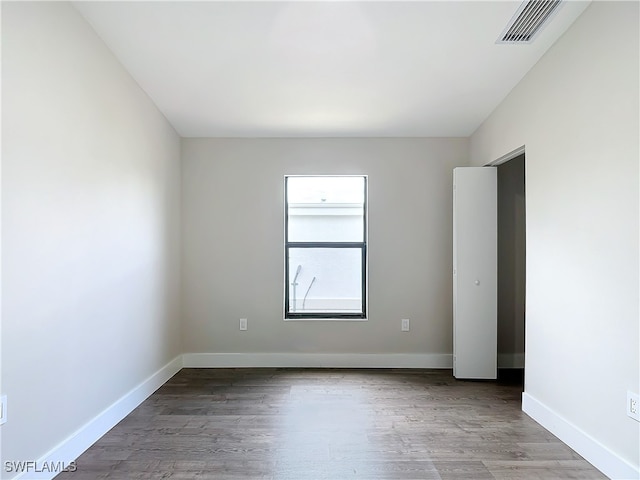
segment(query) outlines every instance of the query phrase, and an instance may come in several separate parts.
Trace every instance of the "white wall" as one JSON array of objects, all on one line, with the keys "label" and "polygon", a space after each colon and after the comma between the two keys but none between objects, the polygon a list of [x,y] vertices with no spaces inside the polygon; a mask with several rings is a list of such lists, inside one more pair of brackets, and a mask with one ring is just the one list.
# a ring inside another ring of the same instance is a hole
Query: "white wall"
[{"label": "white wall", "polygon": [[639,4],[635,2],[594,2],[471,137],[472,164],[480,166],[526,144],[527,279],[525,407],[530,404],[550,420],[547,426],[559,426],[566,442],[588,447],[589,439],[595,440],[597,455],[581,452],[612,476],[629,474],[607,461],[607,451],[638,470],[640,424],[625,415],[626,390],[639,392],[639,216],[639,27]]},{"label": "white wall", "polygon": [[[468,141],[464,139],[183,139],[183,335],[185,352],[278,353],[306,353],[451,354],[452,346],[452,294],[451,277],[452,233],[452,168],[468,163]],[[367,174],[369,197],[369,318],[367,322],[283,322],[283,250],[284,178],[285,174]],[[240,332],[237,325],[240,317],[249,318],[249,331]],[[411,332],[400,332],[401,318],[411,318]]]},{"label": "white wall", "polygon": [[[1,255],[2,247],[2,159],[0,155],[0,396],[4,392],[2,380],[2,253]],[[1,74],[2,62],[2,54],[1,43],[0,45],[0,154],[1,154],[2,137],[1,133],[2,123],[2,97],[1,93],[2,85],[2,78]],[[0,426],[0,463],[2,459],[2,429]],[[2,9],[0,5],[0,35],[1,33]]]},{"label": "white wall", "polygon": [[70,4],[53,3],[2,2],[2,261],[2,391],[8,395],[9,420],[2,428],[2,466],[5,461],[36,460],[181,352],[179,318],[180,140],[174,130]]}]

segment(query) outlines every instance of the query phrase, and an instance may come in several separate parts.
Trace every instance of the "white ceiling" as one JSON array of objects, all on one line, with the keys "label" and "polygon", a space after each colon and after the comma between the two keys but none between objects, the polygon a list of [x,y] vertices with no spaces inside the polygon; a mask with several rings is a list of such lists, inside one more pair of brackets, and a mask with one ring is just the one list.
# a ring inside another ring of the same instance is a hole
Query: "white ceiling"
[{"label": "white ceiling", "polygon": [[152,1],[148,2],[73,2],[76,7],[183,137],[270,137],[469,136],[581,13],[589,2],[566,1],[532,44],[518,45],[495,44],[497,39],[521,3],[509,1],[337,2],[216,2]]}]

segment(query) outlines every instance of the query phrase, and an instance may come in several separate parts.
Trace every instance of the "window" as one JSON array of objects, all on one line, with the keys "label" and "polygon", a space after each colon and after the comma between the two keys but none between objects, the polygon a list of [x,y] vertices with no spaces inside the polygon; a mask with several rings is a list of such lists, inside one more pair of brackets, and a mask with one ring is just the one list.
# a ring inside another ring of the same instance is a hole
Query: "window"
[{"label": "window", "polygon": [[285,319],[366,319],[367,257],[367,178],[363,176],[285,176]]}]

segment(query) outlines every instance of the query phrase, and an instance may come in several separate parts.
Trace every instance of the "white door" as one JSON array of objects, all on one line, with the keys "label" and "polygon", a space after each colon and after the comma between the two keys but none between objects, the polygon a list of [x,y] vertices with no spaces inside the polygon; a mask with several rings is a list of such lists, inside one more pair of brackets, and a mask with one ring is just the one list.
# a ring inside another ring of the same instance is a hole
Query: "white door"
[{"label": "white door", "polygon": [[453,236],[453,354],[454,374],[455,378],[474,379],[495,379],[497,375],[497,167],[460,167],[454,169],[453,203],[454,207]]}]

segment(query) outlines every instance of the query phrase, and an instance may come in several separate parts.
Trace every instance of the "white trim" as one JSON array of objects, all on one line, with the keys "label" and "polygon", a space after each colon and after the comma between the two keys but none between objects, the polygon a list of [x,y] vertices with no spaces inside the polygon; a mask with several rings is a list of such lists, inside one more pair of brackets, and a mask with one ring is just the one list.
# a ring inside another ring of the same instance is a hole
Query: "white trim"
[{"label": "white trim", "polygon": [[448,369],[452,368],[452,354],[318,354],[296,353],[185,353],[183,357],[183,366],[194,368],[262,367],[309,367],[320,368],[324,367],[335,368],[427,368]]},{"label": "white trim", "polygon": [[510,354],[498,354],[497,361],[498,368],[511,368],[516,369],[525,367],[525,353],[512,353]]},{"label": "white trim", "polygon": [[604,474],[612,479],[628,480],[640,478],[640,470],[600,443],[595,439],[536,399],[525,392],[522,397],[522,410],[537,422],[556,436],[563,442],[573,449]]},{"label": "white trim", "polygon": [[500,157],[499,158],[488,163],[484,166],[498,166],[511,160],[519,156],[520,155],[525,153],[525,145],[524,145]]},{"label": "white trim", "polygon": [[[312,311],[321,312],[354,313],[358,314],[361,313],[361,307],[362,303],[360,298],[310,298],[305,301],[304,298],[296,298],[294,313],[315,313]],[[330,305],[330,309],[326,307]],[[286,320],[293,320],[291,319],[285,319]]]},{"label": "white trim", "polygon": [[[174,375],[182,368],[182,355],[179,355],[100,413],[67,438],[36,461],[36,465],[55,464],[60,461],[67,465],[74,461],[84,452]],[[29,471],[20,474],[13,479],[34,480],[46,479],[50,480],[61,472],[39,472]]]}]

